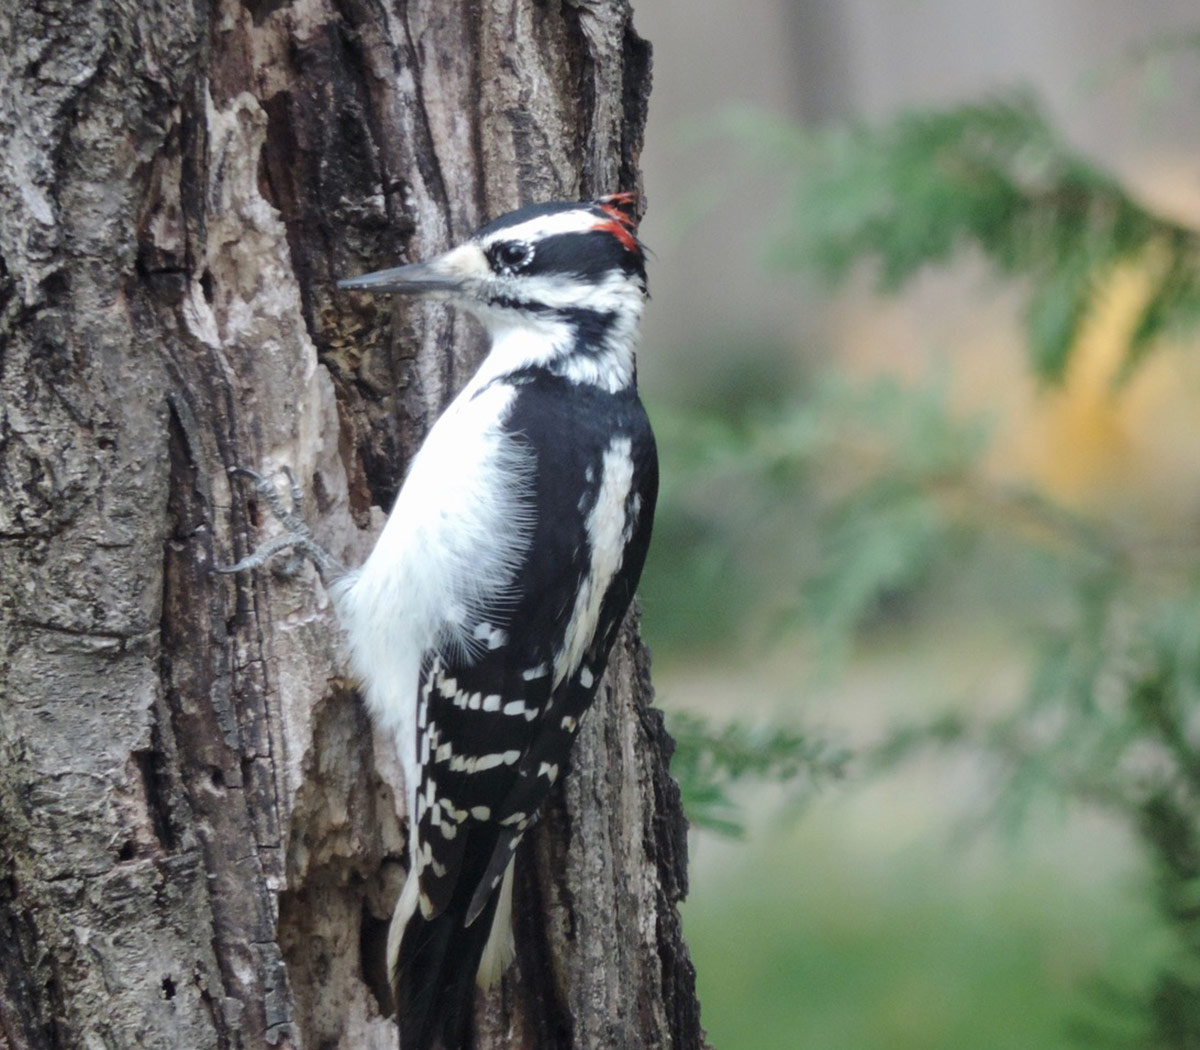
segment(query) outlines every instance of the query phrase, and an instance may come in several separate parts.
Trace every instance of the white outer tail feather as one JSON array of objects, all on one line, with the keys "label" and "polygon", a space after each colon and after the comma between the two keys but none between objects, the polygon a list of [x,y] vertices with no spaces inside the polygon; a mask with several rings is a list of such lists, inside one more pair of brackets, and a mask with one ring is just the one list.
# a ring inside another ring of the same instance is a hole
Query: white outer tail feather
[{"label": "white outer tail feather", "polygon": [[410,866],[410,876],[406,879],[402,892],[397,901],[389,929],[387,947],[387,971],[389,982],[394,979],[402,935],[408,922],[416,911],[419,892],[419,881],[415,866]]},{"label": "white outer tail feather", "polygon": [[476,982],[479,987],[486,990],[496,984],[516,955],[512,921],[512,906],[515,857],[506,868],[488,940],[484,950],[476,977]]},{"label": "white outer tail feather", "polygon": [[[509,864],[505,872],[490,932],[476,976],[476,982],[480,988],[486,989],[494,985],[515,958],[515,944],[512,926],[512,905],[515,857]],[[414,868],[397,901],[389,929],[387,947],[387,970],[390,981],[395,973],[401,941],[405,928],[417,909],[419,893],[419,881]]]}]

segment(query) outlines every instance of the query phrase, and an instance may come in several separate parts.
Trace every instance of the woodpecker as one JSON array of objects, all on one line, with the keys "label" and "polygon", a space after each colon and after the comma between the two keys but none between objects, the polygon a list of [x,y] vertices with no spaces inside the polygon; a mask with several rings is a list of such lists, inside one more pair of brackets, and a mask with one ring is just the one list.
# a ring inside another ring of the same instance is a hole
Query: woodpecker
[{"label": "woodpecker", "polygon": [[[342,281],[342,289],[410,295],[447,301],[478,317],[490,338],[490,350],[471,379],[437,420],[414,458],[379,540],[363,565],[335,580],[332,593],[373,719],[396,743],[405,775],[409,820],[409,871],[390,926],[388,953],[403,1050],[460,1050],[470,1029],[475,986],[493,983],[513,956],[511,913],[514,853],[567,766],[573,740],[594,697],[641,573],[650,540],[658,480],[655,440],[637,391],[635,345],[647,291],[644,252],[637,236],[633,194],[617,194],[592,201],[532,205],[486,224],[459,246],[433,259]],[[311,537],[300,536],[295,547],[313,556]]]}]

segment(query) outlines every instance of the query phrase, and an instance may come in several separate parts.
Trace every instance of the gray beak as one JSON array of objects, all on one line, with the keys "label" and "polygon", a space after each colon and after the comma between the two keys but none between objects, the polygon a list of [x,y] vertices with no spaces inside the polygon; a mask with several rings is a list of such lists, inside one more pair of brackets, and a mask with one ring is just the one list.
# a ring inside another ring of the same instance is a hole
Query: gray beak
[{"label": "gray beak", "polygon": [[441,294],[453,294],[462,291],[464,281],[461,275],[447,272],[433,263],[417,263],[389,269],[339,281],[337,286],[343,289],[382,293],[395,293],[419,295]]},{"label": "gray beak", "polygon": [[479,244],[469,241],[427,261],[377,272],[338,282],[341,289],[462,299],[469,302],[480,280],[486,278],[488,271],[487,261]]}]

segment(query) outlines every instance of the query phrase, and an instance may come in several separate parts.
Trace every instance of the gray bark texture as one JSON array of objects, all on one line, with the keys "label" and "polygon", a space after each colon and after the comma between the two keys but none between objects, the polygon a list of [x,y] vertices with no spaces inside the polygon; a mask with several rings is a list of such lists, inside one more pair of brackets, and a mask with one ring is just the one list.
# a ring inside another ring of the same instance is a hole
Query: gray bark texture
[{"label": "gray bark texture", "polygon": [[[276,533],[278,525],[228,468],[294,469],[318,540],[348,565],[365,556],[423,432],[477,362],[483,345],[471,324],[437,307],[397,307],[336,291],[336,278],[428,255],[517,204],[636,188],[649,79],[649,47],[634,32],[627,0],[0,0],[0,1026],[0,1050],[283,1047],[395,1048],[382,960],[388,915],[404,875],[397,765],[348,680],[328,597],[310,569],[289,580],[263,572],[232,579],[210,573]],[[671,744],[649,702],[648,664],[633,625],[626,625],[602,699],[578,741],[574,769],[522,853],[517,898],[518,963],[477,1010],[481,1048],[693,1048],[702,1046],[691,968],[675,906],[686,891],[684,820],[666,766]]]}]

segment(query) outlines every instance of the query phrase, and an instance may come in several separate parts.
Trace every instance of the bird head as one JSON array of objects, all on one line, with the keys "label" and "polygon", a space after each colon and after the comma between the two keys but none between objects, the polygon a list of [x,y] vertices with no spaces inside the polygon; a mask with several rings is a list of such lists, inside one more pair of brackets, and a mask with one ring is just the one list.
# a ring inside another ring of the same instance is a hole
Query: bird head
[{"label": "bird head", "polygon": [[412,295],[451,301],[473,312],[491,330],[578,318],[581,311],[603,316],[633,313],[635,321],[646,296],[645,258],[636,232],[635,195],[620,192],[594,201],[532,205],[510,212],[484,225],[463,243],[431,259],[338,282],[342,289]]}]

